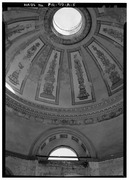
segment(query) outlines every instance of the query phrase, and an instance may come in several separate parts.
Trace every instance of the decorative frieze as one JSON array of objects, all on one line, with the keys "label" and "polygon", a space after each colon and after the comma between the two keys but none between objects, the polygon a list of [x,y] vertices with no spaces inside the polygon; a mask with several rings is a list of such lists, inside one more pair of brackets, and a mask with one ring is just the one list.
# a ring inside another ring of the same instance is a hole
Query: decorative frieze
[{"label": "decorative frieze", "polygon": [[110,120],[123,114],[123,102],[121,102],[108,108],[98,111],[90,113],[81,114],[81,116],[78,115],[76,118],[76,115],[72,117],[67,117],[67,116],[63,118],[63,117],[56,115],[55,117],[54,114],[52,119],[50,116],[50,114],[48,114],[48,115],[41,112],[35,111],[30,111],[25,109],[19,109],[18,105],[17,105],[14,107],[12,107],[12,103],[10,102],[11,103],[7,103],[7,107],[11,107],[12,108],[8,108],[7,115],[9,112],[9,116],[15,112],[15,116],[16,116],[29,120],[34,120],[43,124],[57,125],[75,126],[81,125],[85,125],[92,124],[107,120]]}]

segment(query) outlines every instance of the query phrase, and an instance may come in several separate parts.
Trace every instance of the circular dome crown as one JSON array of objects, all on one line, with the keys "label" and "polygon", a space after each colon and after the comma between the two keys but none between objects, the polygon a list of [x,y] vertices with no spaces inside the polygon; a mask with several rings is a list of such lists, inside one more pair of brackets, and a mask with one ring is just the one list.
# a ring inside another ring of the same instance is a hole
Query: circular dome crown
[{"label": "circular dome crown", "polygon": [[82,17],[80,13],[76,9],[72,8],[62,8],[58,10],[55,14],[53,18],[53,25],[56,30],[63,35],[72,35],[78,32],[80,29],[82,25]]}]

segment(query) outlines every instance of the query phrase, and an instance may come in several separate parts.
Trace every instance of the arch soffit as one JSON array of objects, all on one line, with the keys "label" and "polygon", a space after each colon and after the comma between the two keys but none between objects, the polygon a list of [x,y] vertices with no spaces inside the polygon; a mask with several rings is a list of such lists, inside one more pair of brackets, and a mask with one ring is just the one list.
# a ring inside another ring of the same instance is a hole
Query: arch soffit
[{"label": "arch soffit", "polygon": [[[52,128],[48,130],[47,130],[38,136],[32,145],[30,149],[29,154],[31,156],[38,154],[38,151],[41,145],[41,144],[45,144],[47,142],[46,146],[50,147],[49,148],[46,155],[48,155],[52,150],[53,149],[57,147],[55,146],[50,146],[51,140],[49,140],[55,136],[59,136],[61,137],[63,135],[68,135],[68,136],[67,140],[71,140],[71,142],[73,138],[75,138],[74,140],[79,142],[78,146],[85,148],[86,146],[86,148],[90,154],[90,157],[95,158],[96,158],[96,152],[94,147],[91,141],[83,134],[77,130],[73,129],[69,127],[60,127],[55,128]],[[63,142],[58,145],[60,146],[63,145],[68,145],[67,143],[62,143],[65,142],[66,142],[66,140],[64,137],[65,140],[61,141]],[[71,146],[72,143],[69,143],[69,148],[70,147],[73,148],[75,146]],[[79,155],[77,151],[77,149],[74,149],[77,153]],[[68,138],[71,136],[71,139]],[[57,141],[56,137],[55,140]]]}]

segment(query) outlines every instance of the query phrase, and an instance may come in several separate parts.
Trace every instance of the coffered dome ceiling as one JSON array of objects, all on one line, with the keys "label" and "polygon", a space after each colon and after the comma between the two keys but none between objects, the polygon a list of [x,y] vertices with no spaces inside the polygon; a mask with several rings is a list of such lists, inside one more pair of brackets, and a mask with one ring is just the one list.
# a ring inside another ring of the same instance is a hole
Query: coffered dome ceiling
[{"label": "coffered dome ceiling", "polygon": [[[6,35],[6,94],[7,105],[24,114],[25,113],[32,115],[39,118],[43,115],[55,117],[55,116],[76,118],[76,116],[80,117],[94,115],[98,114],[100,120],[98,121],[107,120],[122,113],[122,104],[123,74],[123,29],[125,21],[125,13],[123,9],[116,10],[115,15],[113,8],[106,8],[76,8],[81,17],[81,21],[78,21],[78,26],[73,27],[77,30],[75,31],[67,29],[66,31],[72,31],[72,33],[68,35],[63,34],[56,28],[54,24],[53,18],[55,14],[61,8],[28,8],[9,8],[12,10],[3,12],[3,18],[5,23]],[[85,123],[97,122],[98,119],[89,119],[89,121],[85,120]],[[100,117],[101,112],[103,118]]]}]

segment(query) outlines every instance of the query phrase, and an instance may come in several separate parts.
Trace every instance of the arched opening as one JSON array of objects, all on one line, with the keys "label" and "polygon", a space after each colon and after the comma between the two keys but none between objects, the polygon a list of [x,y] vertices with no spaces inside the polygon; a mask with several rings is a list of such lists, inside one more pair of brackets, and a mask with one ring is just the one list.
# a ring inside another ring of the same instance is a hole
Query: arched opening
[{"label": "arched opening", "polygon": [[63,147],[59,147],[53,150],[52,151],[49,155],[48,160],[67,160],[74,161],[78,161],[78,158],[76,152],[72,149],[68,147],[62,146]]}]

